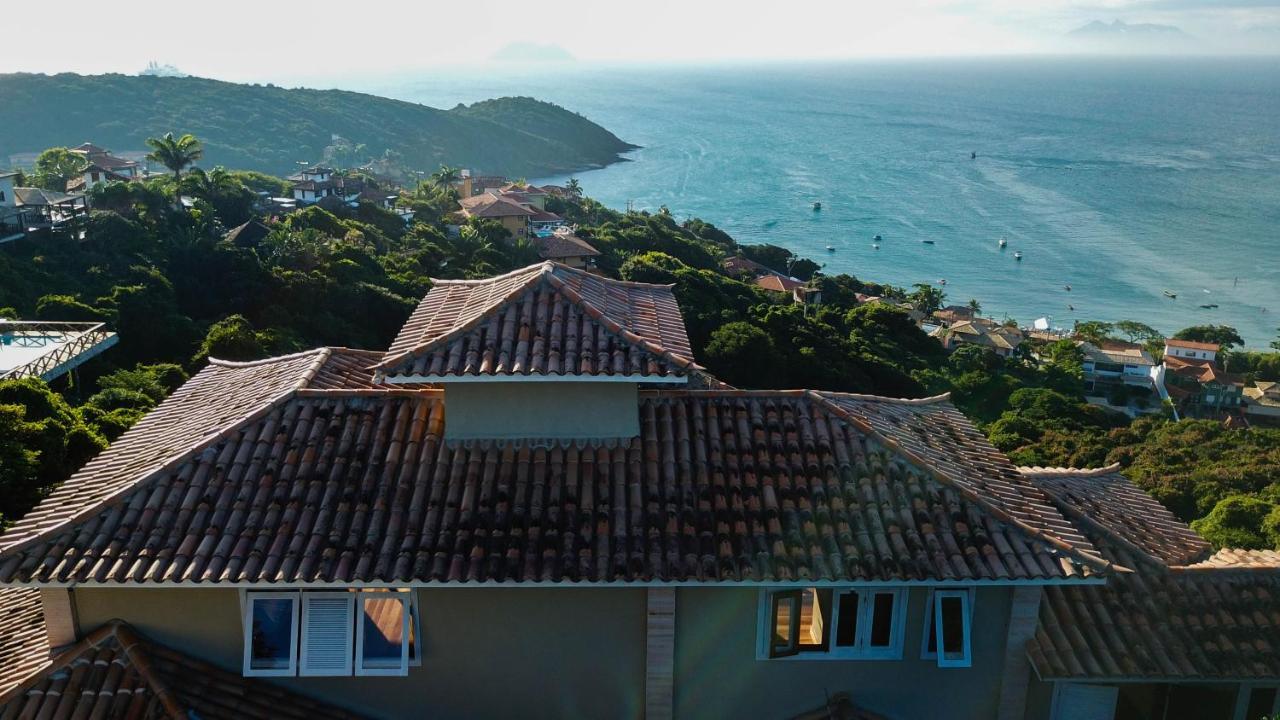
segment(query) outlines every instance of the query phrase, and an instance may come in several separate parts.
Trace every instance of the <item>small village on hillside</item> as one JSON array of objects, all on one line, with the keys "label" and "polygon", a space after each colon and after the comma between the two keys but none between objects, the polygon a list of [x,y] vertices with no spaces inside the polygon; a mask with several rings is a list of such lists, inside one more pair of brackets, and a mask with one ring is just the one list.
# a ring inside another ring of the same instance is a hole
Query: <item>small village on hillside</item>
[{"label": "small village on hillside", "polygon": [[[601,207],[574,181],[548,186],[448,166],[410,181],[307,161],[287,179],[199,166],[199,140],[166,134],[139,155],[82,143],[0,177],[0,261],[39,270],[65,260],[88,278],[117,272],[123,280],[101,295],[27,292],[32,313],[0,318],[0,428],[64,459],[56,469],[0,443],[12,495],[0,512],[0,718],[395,718],[410,717],[1127,720],[1131,718],[1257,720],[1280,712],[1280,515],[1266,489],[1249,496],[1138,474],[1137,433],[1191,427],[1209,445],[1253,440],[1280,427],[1280,382],[1227,368],[1237,342],[1162,336],[1144,325],[1125,341],[1109,322],[1060,329],[985,318],[978,302],[950,306],[941,287],[896,288],[821,270],[779,247],[740,245],[706,222]],[[1073,430],[1112,449],[1071,454],[1072,466],[1026,461],[1079,441]],[[380,332],[388,316],[396,321],[384,344],[359,347],[334,327]],[[166,308],[181,301],[215,319],[202,327]],[[830,389],[829,366],[842,367],[858,388]],[[172,229],[162,251],[141,236],[151,226]],[[1048,416],[1059,403],[1079,426]],[[184,358],[162,346],[182,336]]]}]

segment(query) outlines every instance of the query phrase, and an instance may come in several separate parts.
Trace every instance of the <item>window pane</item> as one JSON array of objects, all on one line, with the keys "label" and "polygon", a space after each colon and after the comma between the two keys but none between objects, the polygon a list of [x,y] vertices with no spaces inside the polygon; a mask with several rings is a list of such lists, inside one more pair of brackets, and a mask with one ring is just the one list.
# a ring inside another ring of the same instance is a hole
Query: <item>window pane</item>
[{"label": "window pane", "polygon": [[286,598],[252,599],[252,647],[250,665],[250,669],[286,669],[290,667],[293,641],[293,600]]},{"label": "window pane", "polygon": [[893,616],[895,597],[892,593],[876,593],[873,600],[871,628],[871,633],[869,645],[873,647],[887,647],[891,645],[892,636]]},{"label": "window pane", "polygon": [[839,604],[837,618],[836,638],[835,642],[838,647],[851,647],[855,646],[858,619],[859,597],[856,592],[846,592],[839,595]]},{"label": "window pane", "polygon": [[937,653],[937,638],[936,631],[935,610],[934,606],[936,599],[928,606],[926,621],[927,625],[926,646],[926,653],[932,655]]},{"label": "window pane", "polygon": [[801,594],[800,627],[799,645],[804,646],[825,645],[824,610],[824,599],[816,588],[808,588]]},{"label": "window pane", "polygon": [[403,644],[409,640],[403,636],[405,604],[399,598],[366,598],[363,603],[363,647],[362,664],[364,668],[400,668]]},{"label": "window pane", "polygon": [[964,651],[963,603],[961,598],[952,596],[940,598],[940,604],[942,620],[942,637],[943,651],[947,656],[962,655]]},{"label": "window pane", "polygon": [[1246,720],[1251,720],[1269,717],[1276,700],[1277,688],[1253,688],[1250,693],[1246,715]]},{"label": "window pane", "polygon": [[778,650],[784,650],[791,647],[792,638],[794,598],[785,596],[775,598],[774,607],[774,618],[773,647]]}]

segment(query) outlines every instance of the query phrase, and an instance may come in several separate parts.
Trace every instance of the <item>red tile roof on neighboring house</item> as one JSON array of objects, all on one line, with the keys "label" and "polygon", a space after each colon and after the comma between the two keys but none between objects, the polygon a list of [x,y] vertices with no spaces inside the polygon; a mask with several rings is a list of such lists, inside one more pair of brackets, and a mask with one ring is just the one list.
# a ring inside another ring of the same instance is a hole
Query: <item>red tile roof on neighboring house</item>
[{"label": "red tile roof on neighboring house", "polygon": [[1237,376],[1228,374],[1219,369],[1215,362],[1205,359],[1195,359],[1166,355],[1163,360],[1167,373],[1177,377],[1190,379],[1202,384],[1206,383],[1243,385],[1243,380]]},{"label": "red tile roof on neighboring house", "polygon": [[1032,468],[1026,474],[1046,487],[1065,512],[1076,515],[1095,546],[1119,567],[1105,585],[1044,588],[1037,633],[1028,645],[1028,655],[1042,680],[1114,681],[1245,680],[1280,681],[1280,552],[1222,551],[1206,560],[1207,544],[1111,467],[1092,471]]},{"label": "red tile roof on neighboring house", "polygon": [[1215,352],[1220,350],[1220,345],[1216,343],[1211,343],[1174,339],[1167,339],[1165,342],[1166,346],[1180,348]]},{"label": "red tile roof on neighboring house", "polygon": [[[221,720],[335,720],[361,717],[348,711],[300,696],[263,680],[245,678],[143,638],[131,626],[115,620],[95,630],[52,660],[47,659],[31,672],[13,677],[17,684],[0,694],[0,717],[13,718],[123,720],[166,718],[173,720]],[[20,670],[4,664],[6,679]]]},{"label": "red tile roof on neighboring house", "polygon": [[39,590],[26,588],[0,588],[0,697],[49,662],[51,650],[48,641]]},{"label": "red tile roof on neighboring house", "polygon": [[733,274],[750,274],[754,275],[773,272],[772,270],[761,264],[744,257],[738,256],[732,256],[727,258],[723,261],[722,266],[726,273]]},{"label": "red tile roof on neighboring house", "polygon": [[574,234],[567,232],[559,232],[547,237],[536,237],[532,238],[533,243],[537,246],[540,257],[546,260],[560,260],[568,258],[582,258],[600,256],[600,252],[586,241]]},{"label": "red tile roof on neighboring house", "polygon": [[377,368],[389,376],[434,379],[477,375],[504,376],[619,375],[645,377],[679,376],[697,369],[677,302],[670,286],[616,281],[548,261],[493,278],[476,281],[437,281],[404,327]]},{"label": "red tile roof on neighboring house", "polygon": [[531,216],[537,211],[505,198],[487,194],[482,194],[467,198],[463,198],[459,201],[463,214],[469,217],[491,218]]},{"label": "red tile roof on neighboring house", "polygon": [[[1056,538],[1031,484],[1020,488],[971,478],[999,456],[970,424],[940,446],[923,445],[909,438],[949,427],[958,415],[944,400],[923,403],[794,391],[642,391],[639,403],[640,437],[623,441],[553,440],[444,442],[444,394],[427,390],[321,390],[303,387],[277,402],[269,389],[240,421],[222,421],[228,413],[181,390],[143,422],[92,464],[111,473],[109,497],[95,475],[79,473],[33,514],[61,522],[21,525],[0,551],[0,583],[349,583],[674,582],[923,580],[952,581],[1087,578],[1107,567],[1071,537]],[[201,388],[223,384],[230,369],[212,365],[189,383]],[[174,435],[161,426],[179,420],[218,432]],[[278,371],[289,388],[298,377],[318,377],[313,365]],[[169,459],[161,468],[133,461],[138,456]],[[259,369],[239,368],[245,382],[258,382]],[[1011,496],[1022,489],[1032,496],[1017,503]]]},{"label": "red tile roof on neighboring house", "polygon": [[769,273],[756,278],[755,285],[763,289],[775,292],[791,293],[795,288],[804,287],[804,283],[778,274]]}]

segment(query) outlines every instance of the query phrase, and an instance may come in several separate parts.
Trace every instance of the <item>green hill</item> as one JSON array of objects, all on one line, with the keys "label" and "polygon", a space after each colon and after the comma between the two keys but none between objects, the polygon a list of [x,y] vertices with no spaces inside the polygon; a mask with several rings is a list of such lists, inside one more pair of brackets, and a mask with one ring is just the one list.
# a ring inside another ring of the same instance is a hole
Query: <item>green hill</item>
[{"label": "green hill", "polygon": [[405,169],[433,170],[442,163],[513,176],[535,177],[608,164],[633,147],[582,116],[555,105],[530,98],[503,98],[445,110],[359,93],[335,90],[288,89],[270,85],[245,85],[205,79],[111,75],[85,76],[73,74],[45,75],[23,73],[0,75],[0,168],[7,164],[9,155],[90,141],[120,152],[145,149],[144,138],[166,132],[193,133],[205,143],[204,166],[222,165],[280,174],[293,172],[300,161],[342,160],[341,164],[356,164],[391,153]]}]

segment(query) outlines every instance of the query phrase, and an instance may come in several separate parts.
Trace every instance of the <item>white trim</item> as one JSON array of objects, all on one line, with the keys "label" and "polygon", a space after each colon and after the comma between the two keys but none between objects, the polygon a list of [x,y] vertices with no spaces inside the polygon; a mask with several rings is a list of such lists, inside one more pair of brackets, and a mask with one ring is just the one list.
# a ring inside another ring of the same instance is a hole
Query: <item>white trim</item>
[{"label": "white trim", "polygon": [[[354,675],[359,676],[404,676],[408,674],[409,660],[409,640],[411,609],[411,600],[407,593],[387,591],[363,591],[358,594],[355,618],[356,627],[355,640],[355,654]],[[401,656],[398,667],[378,667],[368,668],[364,667],[365,604],[369,600],[393,600],[401,604]]]},{"label": "white trim", "polygon": [[514,382],[528,383],[539,382],[616,383],[671,384],[688,384],[688,376],[654,375],[523,375],[494,374],[496,375],[405,375],[386,376],[383,381],[389,384],[509,383]]},{"label": "white trim", "polygon": [[[937,651],[936,655],[938,668],[957,668],[970,667],[972,663],[971,630],[971,617],[970,594],[964,590],[938,590],[933,594],[937,601],[933,606],[935,636]],[[943,624],[942,601],[949,598],[957,599],[961,604],[962,648],[960,657],[948,657],[943,646]]]},{"label": "white trim", "polygon": [[[355,621],[355,606],[356,592],[310,592],[302,594],[302,619],[300,647],[297,664],[299,676],[305,677],[316,676],[328,676],[333,677],[348,676],[352,675],[352,638],[354,634],[352,625]],[[344,600],[346,605],[347,635],[344,642],[344,663],[341,669],[325,669],[317,670],[308,668],[309,653],[308,642],[308,635],[310,620],[309,602],[313,600]]]},{"label": "white trim", "polygon": [[266,582],[152,581],[135,582],[87,581],[21,583],[15,582],[0,582],[0,588],[15,587],[143,589],[147,588],[240,589],[265,591],[282,588],[291,589],[385,588],[440,589],[491,588],[634,588],[667,587],[787,589],[810,587],[825,588],[918,587],[966,587],[1067,586],[1106,585],[1106,579],[1099,577],[1087,579],[989,580],[944,581],[932,580],[872,581],[840,581],[818,580],[789,583],[774,581],[570,581],[514,581],[510,582],[476,581],[443,582],[437,581],[394,581]]},{"label": "white trim", "polygon": [[[924,619],[921,635],[921,659],[930,660],[937,660],[936,652],[929,652],[929,632],[932,624],[934,594],[940,589],[930,588],[926,599]],[[969,621],[971,627],[974,604],[976,600],[976,589],[968,586],[969,602]]]},{"label": "white trim", "polygon": [[[782,657],[770,657],[772,633],[772,591],[795,591],[795,587],[777,587],[773,590],[761,589],[758,596],[756,660],[809,661],[849,661],[902,660],[905,639],[905,624],[909,601],[909,589],[900,584],[863,587],[846,585],[831,589],[830,614],[825,631],[826,651],[809,650]],[[891,619],[890,644],[884,647],[874,648],[869,646],[875,595],[888,594],[894,596],[893,615]],[[858,614],[854,647],[838,648],[834,645],[840,622],[839,612],[841,595],[858,594]],[[810,584],[801,589],[829,589]]]},{"label": "white trim", "polygon": [[[297,673],[300,600],[300,592],[257,592],[244,596],[242,604],[242,639],[243,643],[242,664],[242,674],[246,677],[270,677],[293,676]],[[256,669],[252,667],[252,644],[253,610],[254,602],[258,600],[279,600],[286,599],[291,601],[291,639],[288,655],[288,668]]]}]

